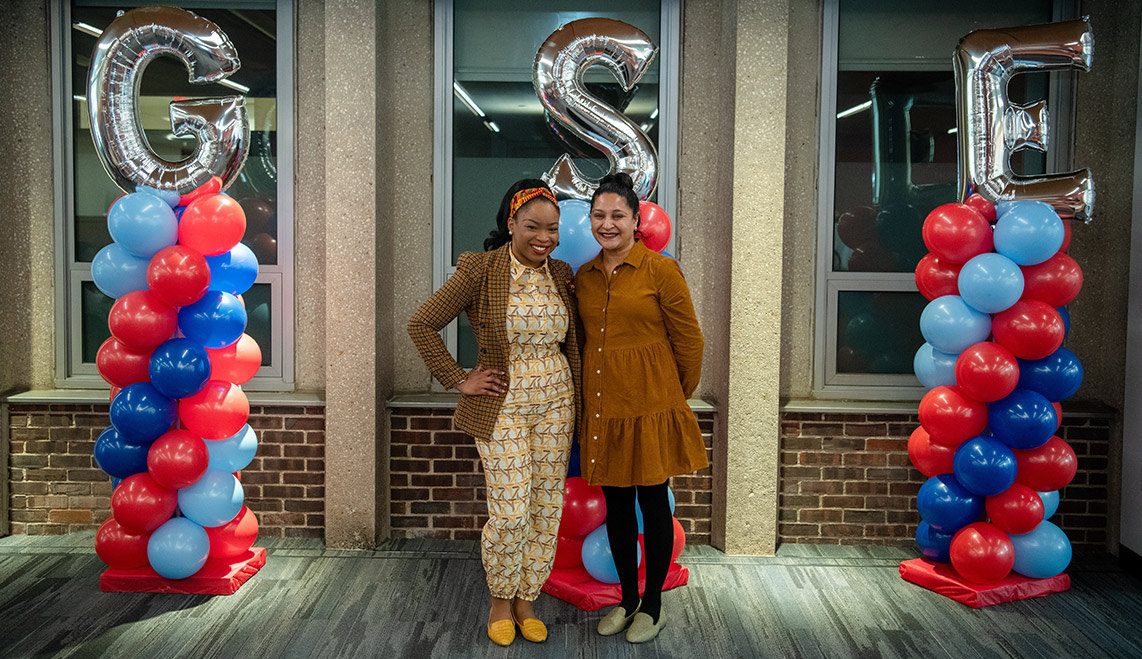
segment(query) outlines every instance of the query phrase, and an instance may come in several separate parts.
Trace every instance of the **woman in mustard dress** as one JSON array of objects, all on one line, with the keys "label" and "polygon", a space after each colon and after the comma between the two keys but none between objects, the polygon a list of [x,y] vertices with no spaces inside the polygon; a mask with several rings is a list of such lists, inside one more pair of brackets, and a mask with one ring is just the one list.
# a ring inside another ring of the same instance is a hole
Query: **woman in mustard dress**
[{"label": "woman in mustard dress", "polygon": [[[525,638],[535,642],[546,640],[547,630],[531,608],[552,568],[563,501],[564,482],[579,402],[576,395],[580,371],[575,301],[571,292],[572,270],[567,263],[547,257],[558,243],[559,210],[555,197],[541,180],[524,180],[513,185],[503,199],[495,230],[485,243],[485,252],[466,252],[459,257],[455,273],[413,316],[407,329],[431,372],[446,387],[461,391],[453,425],[474,437],[485,471],[489,519],[482,531],[481,554],[492,599],[487,632],[492,641],[505,646],[514,640],[517,625]],[[478,365],[467,374],[448,352],[438,333],[463,311],[467,314],[479,347]]]},{"label": "woman in mustard dress", "polygon": [[[591,230],[603,250],[579,269],[575,280],[583,337],[583,414],[580,426],[581,472],[590,484],[601,485],[606,502],[608,538],[620,580],[622,600],[598,625],[599,634],[611,635],[627,629],[626,640],[637,643],[652,640],[664,624],[660,598],[673,550],[673,523],[668,501],[668,478],[705,468],[709,463],[696,419],[687,402],[700,378],[703,342],[686,282],[676,261],[646,248],[639,239],[638,201],[628,174],[604,176],[591,201]],[[644,523],[646,582],[641,601],[638,593],[636,495]]]}]

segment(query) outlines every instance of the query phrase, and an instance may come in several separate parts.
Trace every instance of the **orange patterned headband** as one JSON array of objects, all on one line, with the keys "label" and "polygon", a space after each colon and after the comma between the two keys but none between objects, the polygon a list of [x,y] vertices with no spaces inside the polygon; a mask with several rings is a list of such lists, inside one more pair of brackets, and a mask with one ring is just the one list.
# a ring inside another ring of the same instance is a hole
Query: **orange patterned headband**
[{"label": "orange patterned headband", "polygon": [[510,210],[509,217],[514,217],[521,207],[537,197],[543,197],[549,200],[558,206],[558,203],[553,193],[548,188],[528,188],[518,191],[512,198],[510,205]]}]

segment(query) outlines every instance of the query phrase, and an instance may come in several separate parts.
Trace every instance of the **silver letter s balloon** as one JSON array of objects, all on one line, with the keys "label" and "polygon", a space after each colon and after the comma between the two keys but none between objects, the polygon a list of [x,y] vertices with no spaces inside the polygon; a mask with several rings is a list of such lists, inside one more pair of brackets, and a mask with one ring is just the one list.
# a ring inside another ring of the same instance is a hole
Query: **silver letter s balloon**
[{"label": "silver letter s balloon", "polygon": [[240,67],[235,47],[215,24],[188,11],[169,7],[148,7],[130,10],[116,18],[103,32],[93,52],[88,84],[87,105],[95,148],[110,176],[122,190],[133,193],[136,184],[185,194],[216,175],[221,177],[223,190],[238,176],[249,150],[250,131],[244,97],[232,96],[170,102],[171,125],[175,135],[194,134],[199,144],[189,159],[172,163],[153,153],[144,136],[138,109],[139,90],[145,68],[155,58],[165,54],[181,59],[188,67],[190,83],[208,83],[227,78]]},{"label": "silver letter s balloon", "polygon": [[959,148],[959,194],[961,201],[976,191],[992,202],[1019,200],[1037,200],[1052,204],[1061,217],[1072,217],[1089,221],[1093,214],[1094,186],[1089,170],[1033,177],[1015,175],[1010,168],[1009,155],[1016,150],[1030,148],[1046,151],[1048,114],[1042,101],[1023,106],[1008,103],[1007,84],[1016,73],[1069,69],[1090,70],[1093,53],[1093,36],[1089,22],[1083,19],[1042,25],[971,32],[961,40],[954,54]]},{"label": "silver letter s balloon", "polygon": [[[586,91],[582,77],[589,67],[600,63],[611,70],[625,90],[629,91],[643,76],[657,52],[657,48],[641,30],[622,22],[610,19],[591,18],[573,21],[556,30],[539,49],[534,63],[533,82],[538,97],[551,116],[577,136],[607,154],[612,172],[627,172],[634,180],[634,190],[641,200],[648,198],[656,187],[658,165],[655,147],[640,127],[624,115]],[[589,199],[598,183],[583,176],[565,153],[543,177],[560,198]]]}]

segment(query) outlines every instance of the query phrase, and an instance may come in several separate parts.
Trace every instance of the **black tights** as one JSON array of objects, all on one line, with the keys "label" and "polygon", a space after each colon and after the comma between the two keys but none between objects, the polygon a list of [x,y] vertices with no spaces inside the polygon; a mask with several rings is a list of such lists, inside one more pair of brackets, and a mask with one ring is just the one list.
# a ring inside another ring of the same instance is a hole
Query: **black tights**
[{"label": "black tights", "polygon": [[620,581],[622,596],[621,606],[630,613],[639,603],[637,549],[638,532],[635,508],[636,489],[644,523],[646,582],[640,611],[647,613],[657,622],[660,613],[662,588],[670,565],[673,548],[673,520],[669,507],[666,482],[657,485],[622,487],[602,486],[607,508],[606,522],[609,542]]}]

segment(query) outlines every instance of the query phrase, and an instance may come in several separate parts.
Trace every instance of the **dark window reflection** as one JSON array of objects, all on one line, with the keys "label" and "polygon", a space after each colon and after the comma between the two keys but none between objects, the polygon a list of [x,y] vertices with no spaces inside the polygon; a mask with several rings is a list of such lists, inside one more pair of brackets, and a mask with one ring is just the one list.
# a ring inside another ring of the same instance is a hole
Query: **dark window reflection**
[{"label": "dark window reflection", "polygon": [[838,295],[836,328],[837,338],[836,369],[839,373],[913,374],[913,357],[924,341],[919,328],[918,318],[927,302],[919,293],[854,291],[841,291]]}]

